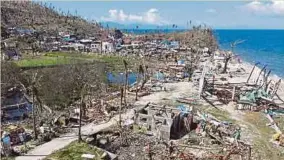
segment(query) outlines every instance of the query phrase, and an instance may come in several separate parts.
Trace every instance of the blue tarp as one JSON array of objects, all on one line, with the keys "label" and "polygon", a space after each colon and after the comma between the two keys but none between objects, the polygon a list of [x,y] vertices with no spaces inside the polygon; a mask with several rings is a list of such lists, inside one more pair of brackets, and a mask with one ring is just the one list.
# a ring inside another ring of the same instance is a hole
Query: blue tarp
[{"label": "blue tarp", "polygon": [[174,41],[170,42],[170,45],[173,47],[178,47],[179,46],[179,42],[177,41]]},{"label": "blue tarp", "polygon": [[184,116],[188,116],[186,115],[190,112],[188,108],[183,105],[180,105],[176,107],[181,111],[181,115]]},{"label": "blue tarp", "polygon": [[185,63],[185,61],[183,60],[178,60],[178,65],[181,65]]},{"label": "blue tarp", "polygon": [[3,143],[6,144],[10,144],[10,137],[8,136],[4,136],[6,137],[2,138]]},{"label": "blue tarp", "polygon": [[[125,80],[125,76],[124,73],[120,73],[116,74],[112,73],[107,73],[107,79],[109,83],[120,84],[124,84]],[[128,76],[128,84],[130,85],[136,82],[137,77],[137,73],[129,73]]]},{"label": "blue tarp", "polygon": [[158,72],[154,75],[154,79],[155,78],[158,80],[164,80],[165,77],[163,73],[159,72]]}]

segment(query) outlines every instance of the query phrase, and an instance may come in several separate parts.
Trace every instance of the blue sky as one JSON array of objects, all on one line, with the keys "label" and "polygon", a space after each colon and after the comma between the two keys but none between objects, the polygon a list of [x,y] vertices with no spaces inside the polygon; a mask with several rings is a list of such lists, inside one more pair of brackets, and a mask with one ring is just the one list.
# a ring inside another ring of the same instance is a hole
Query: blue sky
[{"label": "blue sky", "polygon": [[284,0],[270,0],[268,1],[248,1],[220,2],[216,1],[206,2],[207,1],[198,2],[194,1],[190,2],[156,2],[143,1],[137,2],[110,2],[106,1],[104,2],[88,1],[84,2],[68,1],[52,1],[47,3],[52,3],[56,8],[60,8],[66,12],[69,11],[74,14],[76,10],[79,15],[90,20],[103,21],[108,21],[117,22],[123,24],[138,23],[160,25],[167,25],[176,24],[179,26],[186,26],[188,21],[192,20],[192,24],[202,24],[204,23],[214,28],[226,28],[230,29],[234,28],[238,29],[240,28],[263,29],[284,29]]}]

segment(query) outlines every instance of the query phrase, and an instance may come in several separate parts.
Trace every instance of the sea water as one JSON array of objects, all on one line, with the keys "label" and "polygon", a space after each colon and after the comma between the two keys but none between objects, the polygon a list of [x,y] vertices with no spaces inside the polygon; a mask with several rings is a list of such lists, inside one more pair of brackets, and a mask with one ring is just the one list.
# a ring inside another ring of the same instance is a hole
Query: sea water
[{"label": "sea water", "polygon": [[[251,30],[214,30],[214,33],[219,43],[220,48],[227,50],[231,49],[230,43],[239,40],[244,40],[244,42],[235,46],[234,50],[235,54],[238,54],[243,60],[248,62],[252,64],[257,62],[261,62],[260,67],[266,65],[268,69],[271,69],[272,73],[277,75],[283,78],[284,76],[284,30],[255,30],[249,29]],[[186,31],[183,29],[159,29],[161,30],[155,29],[134,29],[129,32],[137,34],[158,33],[166,33]]]},{"label": "sea water", "polygon": [[215,35],[218,40],[219,44],[222,49],[230,50],[231,48],[230,43],[239,40],[244,40],[244,42],[237,45],[234,49],[235,54],[239,55],[243,60],[248,62],[252,64],[257,62],[261,62],[259,66],[267,65],[267,68],[271,70],[271,73],[283,78],[284,76],[284,30],[215,30]]}]

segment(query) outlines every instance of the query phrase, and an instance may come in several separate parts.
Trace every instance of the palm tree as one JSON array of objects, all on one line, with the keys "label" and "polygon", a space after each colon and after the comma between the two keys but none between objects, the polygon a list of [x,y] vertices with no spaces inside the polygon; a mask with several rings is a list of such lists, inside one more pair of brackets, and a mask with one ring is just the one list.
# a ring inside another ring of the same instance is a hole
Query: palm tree
[{"label": "palm tree", "polygon": [[138,86],[140,80],[139,79],[141,78],[139,78],[142,74],[143,76],[143,80],[145,78],[144,75],[144,70],[142,65],[139,65],[137,76],[136,80],[137,82],[136,92],[135,90],[136,94],[136,96],[135,100],[138,100],[138,93],[142,88],[144,86],[142,86],[138,89],[139,84]]},{"label": "palm tree", "polygon": [[119,126],[121,129],[121,124],[122,120],[121,116],[122,106],[123,102],[122,104],[123,100],[123,98],[124,92],[123,94],[124,90],[122,86],[120,89],[121,99],[120,100],[119,113]]},{"label": "palm tree", "polygon": [[166,62],[166,66],[168,64],[168,60],[169,56],[167,53],[165,56]]},{"label": "palm tree", "polygon": [[237,47],[235,46],[242,43],[246,41],[244,40],[239,40],[235,41],[230,44],[231,48],[231,52],[226,52],[225,58],[225,62],[223,71],[220,73],[226,73],[227,71],[227,66],[230,59],[231,59],[234,52],[234,48]]},{"label": "palm tree", "polygon": [[124,91],[124,102],[126,105],[126,91],[128,84],[128,64],[125,59],[124,61],[123,59],[123,62],[125,70],[125,76]]}]

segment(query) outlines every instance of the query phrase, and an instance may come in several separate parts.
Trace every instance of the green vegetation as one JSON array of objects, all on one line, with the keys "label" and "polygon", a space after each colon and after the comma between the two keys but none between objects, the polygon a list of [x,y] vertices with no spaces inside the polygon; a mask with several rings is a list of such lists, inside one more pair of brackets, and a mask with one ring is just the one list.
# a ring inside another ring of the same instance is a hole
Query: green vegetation
[{"label": "green vegetation", "polygon": [[53,153],[46,158],[46,160],[81,160],[82,158],[81,159],[82,154],[90,154],[95,155],[95,158],[93,159],[98,160],[103,159],[102,157],[104,153],[103,151],[98,149],[98,148],[90,146],[89,144],[83,142],[79,143],[76,141],[69,144],[69,145]]},{"label": "green vegetation", "polygon": [[88,54],[84,54],[73,52],[50,52],[52,53],[48,53],[42,54],[45,56],[40,56],[35,58],[29,57],[23,57],[25,58],[16,62],[15,62],[18,66],[23,67],[32,67],[49,66],[79,63],[85,63],[92,62],[96,61],[106,63],[110,71],[124,71],[123,60],[125,60],[130,64],[128,65],[133,66],[138,63],[138,59],[126,57],[117,56],[113,55],[108,55]]},{"label": "green vegetation", "polygon": [[219,110],[215,108],[211,107],[210,108],[206,110],[206,112],[212,115],[218,119],[222,121],[226,121],[234,123],[237,121],[235,120],[230,117],[230,113],[226,111],[221,109]]},{"label": "green vegetation", "polygon": [[21,67],[34,67],[49,66],[60,65],[74,63],[76,63],[83,62],[76,59],[73,60],[69,58],[60,57],[54,58],[56,57],[38,57],[40,58],[28,59],[24,59],[16,62],[17,65]]},{"label": "green vegetation", "polygon": [[217,109],[211,106],[205,105],[206,106],[202,105],[195,108],[198,110],[200,110],[206,113],[210,114],[216,118],[221,121],[227,121],[232,123],[236,123],[236,120],[231,118],[230,115],[230,113],[222,109]]},{"label": "green vegetation", "polygon": [[107,64],[107,65],[111,71],[122,71],[124,68],[123,64],[123,60],[125,60],[130,64],[128,65],[132,66],[139,60],[132,58],[134,59],[127,57],[123,57],[115,55],[107,55],[89,54],[82,54],[73,52],[69,53],[63,52],[54,52],[45,54],[46,56],[53,57],[65,57],[74,59],[87,60],[94,60],[102,62]]},{"label": "green vegetation", "polygon": [[272,135],[275,134],[275,131],[267,126],[265,125],[269,122],[263,113],[253,112],[249,112],[245,114],[245,120],[253,125],[255,127],[250,126],[250,128],[253,132],[256,129],[259,135],[256,135],[255,139],[254,137],[254,143],[253,150],[257,152],[258,152],[259,156],[260,156],[259,159],[276,160],[280,159],[284,159],[284,155],[283,150],[281,153],[281,148],[279,148],[273,147],[272,143],[268,141],[272,138]]}]

